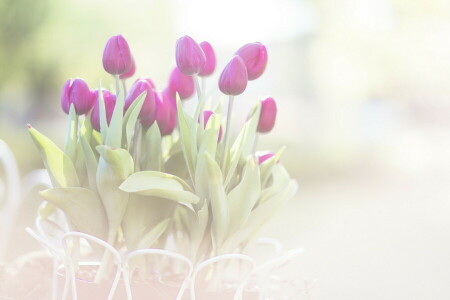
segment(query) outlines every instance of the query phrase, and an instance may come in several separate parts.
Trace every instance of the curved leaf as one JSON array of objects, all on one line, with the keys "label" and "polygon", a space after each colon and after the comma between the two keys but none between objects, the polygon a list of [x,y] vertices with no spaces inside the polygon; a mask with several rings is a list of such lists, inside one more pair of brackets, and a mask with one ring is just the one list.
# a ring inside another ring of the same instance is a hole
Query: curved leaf
[{"label": "curved leaf", "polygon": [[53,186],[58,187],[68,187],[79,186],[79,182],[76,170],[70,158],[62,151],[48,138],[30,126],[29,128],[29,132],[34,142],[38,148],[45,166],[50,176]]},{"label": "curved leaf", "polygon": [[153,171],[143,171],[135,173],[130,176],[118,187],[123,191],[130,193],[135,193],[148,196],[154,196],[182,203],[196,203],[199,201],[199,197],[191,192],[185,190],[191,190],[188,184],[178,177],[165,173]]},{"label": "curved leaf", "polygon": [[103,239],[106,236],[108,224],[103,206],[97,194],[93,191],[88,189],[77,187],[68,187],[64,188],[58,188],[48,189],[40,192],[40,195],[46,200],[53,204],[57,207],[64,211],[69,220],[79,231],[96,236]]}]

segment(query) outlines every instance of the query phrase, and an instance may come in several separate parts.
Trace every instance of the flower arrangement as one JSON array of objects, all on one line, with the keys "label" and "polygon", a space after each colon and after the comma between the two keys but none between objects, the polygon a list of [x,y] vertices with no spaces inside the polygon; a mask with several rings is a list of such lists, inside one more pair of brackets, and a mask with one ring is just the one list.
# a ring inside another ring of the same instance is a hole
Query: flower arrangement
[{"label": "flower arrangement", "polygon": [[[234,98],[244,92],[249,81],[259,78],[264,72],[267,62],[267,51],[262,43],[246,44],[238,50],[223,70],[218,83],[220,91],[229,96],[226,115],[220,102],[214,107],[207,102],[199,78],[211,75],[216,67],[214,50],[208,42],[197,43],[189,36],[180,37],[176,45],[176,67],[171,73],[167,88],[159,92],[149,78],[137,79],[127,93],[126,80],[134,75],[136,65],[127,42],[120,34],[109,39],[103,52],[103,66],[106,72],[114,76],[116,84],[115,94],[101,87],[92,91],[83,79],[70,79],[64,85],[61,96],[61,107],[69,115],[65,144],[63,149],[29,125],[29,133],[39,150],[54,187],[40,192],[46,203],[39,211],[39,218],[46,219],[57,207],[64,212],[71,230],[88,234],[103,240],[116,249],[128,252],[140,249],[169,247],[196,263],[221,254],[242,252],[258,230],[274,213],[278,208],[295,194],[297,186],[279,161],[284,148],[276,152],[257,152],[257,136],[271,131],[275,123],[277,108],[275,100],[270,98],[257,102],[236,137],[231,134]],[[195,111],[191,116],[183,107],[183,102],[195,93],[198,98]],[[102,280],[106,272],[98,272],[97,279]],[[106,257],[101,264],[109,264]]]}]

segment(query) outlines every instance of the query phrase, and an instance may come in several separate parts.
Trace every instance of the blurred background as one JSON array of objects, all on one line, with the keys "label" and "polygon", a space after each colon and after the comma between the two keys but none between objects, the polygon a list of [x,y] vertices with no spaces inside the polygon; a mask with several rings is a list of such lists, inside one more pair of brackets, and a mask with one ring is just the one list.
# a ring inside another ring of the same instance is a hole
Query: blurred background
[{"label": "blurred background", "polygon": [[[187,33],[198,41],[208,40],[216,50],[218,69],[206,82],[212,97],[220,98],[217,88],[217,77],[229,58],[243,43],[259,41],[268,46],[269,62],[265,74],[255,82],[250,82],[247,91],[235,101],[234,130],[238,130],[255,100],[270,95],[277,100],[279,113],[275,130],[260,139],[260,149],[278,150],[283,144],[288,147],[281,160],[300,185],[299,193],[263,230],[264,234],[281,239],[286,248],[305,247],[302,274],[314,280],[313,299],[450,299],[450,0],[230,0],[224,1],[202,0],[65,0],[1,0],[0,5],[0,138],[9,145],[17,159],[22,176],[34,169],[43,167],[38,154],[27,133],[26,124],[30,123],[62,146],[64,138],[65,115],[60,108],[60,91],[67,78],[83,77],[93,89],[101,81],[104,86],[112,85],[112,79],[102,68],[101,58],[105,42],[112,35],[123,34],[130,44],[137,66],[136,76],[151,77],[162,90],[173,66],[176,39]],[[8,260],[40,247],[24,233],[24,228],[32,225],[40,199],[30,194],[22,203],[21,214],[14,227],[14,240],[8,248]]]}]

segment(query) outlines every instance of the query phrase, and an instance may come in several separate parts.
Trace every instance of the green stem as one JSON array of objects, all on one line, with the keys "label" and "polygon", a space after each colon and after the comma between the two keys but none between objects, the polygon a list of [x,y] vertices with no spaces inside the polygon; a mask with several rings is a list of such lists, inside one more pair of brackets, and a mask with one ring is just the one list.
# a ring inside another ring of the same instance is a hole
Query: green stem
[{"label": "green stem", "polygon": [[197,75],[193,75],[193,77],[195,85],[198,98],[198,101],[196,109],[194,115],[194,121],[198,120],[200,113],[203,108],[205,104],[205,100],[200,86],[198,77]]},{"label": "green stem", "polygon": [[222,148],[222,169],[223,173],[225,171],[225,167],[228,157],[228,148],[230,136],[229,132],[231,128],[231,116],[234,99],[234,96],[230,95],[229,98],[227,115],[227,119],[225,132],[224,141]]},{"label": "green stem", "polygon": [[125,79],[120,80],[122,81],[122,86],[124,94],[125,96],[127,92],[126,83]]}]

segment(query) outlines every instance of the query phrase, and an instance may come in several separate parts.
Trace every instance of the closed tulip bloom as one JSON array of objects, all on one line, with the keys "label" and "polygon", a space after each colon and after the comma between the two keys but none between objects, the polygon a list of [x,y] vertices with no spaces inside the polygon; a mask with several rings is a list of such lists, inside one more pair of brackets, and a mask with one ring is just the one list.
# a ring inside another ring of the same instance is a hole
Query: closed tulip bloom
[{"label": "closed tulip bloom", "polygon": [[171,95],[170,91],[166,89],[162,92],[157,94],[156,101],[157,110],[156,119],[159,128],[162,136],[170,135],[176,127],[177,123],[177,110],[175,100]]},{"label": "closed tulip bloom", "polygon": [[226,66],[222,72],[219,81],[219,87],[222,92],[227,95],[231,95],[235,96],[241,94],[245,91],[247,84],[248,79],[246,67],[244,62],[241,57],[236,55],[231,60]]},{"label": "closed tulip bloom", "polygon": [[61,96],[61,105],[64,112],[68,113],[70,108],[70,104],[74,104],[75,110],[78,116],[89,112],[93,105],[95,100],[86,82],[83,79],[77,78],[75,79],[69,79],[64,85]]},{"label": "closed tulip bloom", "polygon": [[152,88],[152,89],[156,89],[154,88],[156,87],[153,81],[149,78],[141,78],[139,79],[144,79],[145,80],[149,83]]},{"label": "closed tulip bloom", "polygon": [[107,72],[113,75],[118,75],[126,73],[132,68],[132,58],[130,49],[128,43],[122,35],[117,35],[112,37],[108,40],[103,53],[103,66],[106,71]]},{"label": "closed tulip bloom", "polygon": [[184,74],[178,69],[180,68],[175,67],[170,76],[169,81],[169,87],[170,92],[174,95],[178,93],[181,100],[184,100],[190,97],[194,94],[195,90],[195,88],[194,81],[192,77]]},{"label": "closed tulip bloom", "polygon": [[258,162],[260,165],[275,155],[273,152],[268,152],[266,153],[257,155],[258,161]]},{"label": "closed tulip bloom", "polygon": [[176,62],[178,67],[180,71],[186,75],[191,75],[198,74],[202,69],[205,63],[206,59],[202,49],[192,38],[188,36],[184,36],[179,39],[176,44]]},{"label": "closed tulip bloom", "polygon": [[262,101],[261,102],[261,109],[259,121],[257,129],[257,131],[261,133],[265,133],[270,132],[273,128],[275,124],[277,111],[277,108],[275,100],[271,97],[270,97]]},{"label": "closed tulip bloom", "polygon": [[205,63],[199,74],[199,76],[206,76],[210,75],[214,72],[216,65],[216,59],[214,51],[211,45],[206,41],[200,43],[200,47],[201,47],[205,55]]},{"label": "closed tulip bloom", "polygon": [[[205,110],[203,111],[204,123],[204,128],[206,128],[208,122],[212,114],[213,116],[214,112],[210,110]],[[221,125],[219,129],[218,142],[220,142],[222,138],[222,127]],[[200,122],[200,117],[198,120],[199,124]]]},{"label": "closed tulip bloom", "polygon": [[246,65],[248,74],[248,80],[252,80],[256,79],[262,75],[265,69],[267,64],[268,58],[266,47],[262,44],[258,42],[254,43],[250,43],[243,46],[236,52],[236,55],[239,55],[244,61]]},{"label": "closed tulip bloom", "polygon": [[127,79],[131,77],[135,74],[136,68],[135,62],[133,56],[132,58],[132,62],[131,60],[132,64],[130,70],[128,72],[124,73],[119,76],[120,79]]},{"label": "closed tulip bloom", "polygon": [[[106,117],[108,126],[110,123],[116,102],[116,95],[112,94],[107,90],[103,89],[102,92],[103,97],[105,105]],[[98,95],[98,90],[95,90],[93,93],[95,97],[95,102],[94,107],[91,114],[91,122],[92,126],[95,130],[100,131],[100,111]]]},{"label": "closed tulip bloom", "polygon": [[139,119],[144,127],[147,128],[151,126],[155,120],[156,116],[156,109],[155,94],[151,86],[147,80],[143,79],[138,79],[133,85],[125,100],[125,110],[127,110],[130,106],[138,97],[140,95],[144,92],[146,92],[146,96],[139,115]]}]

